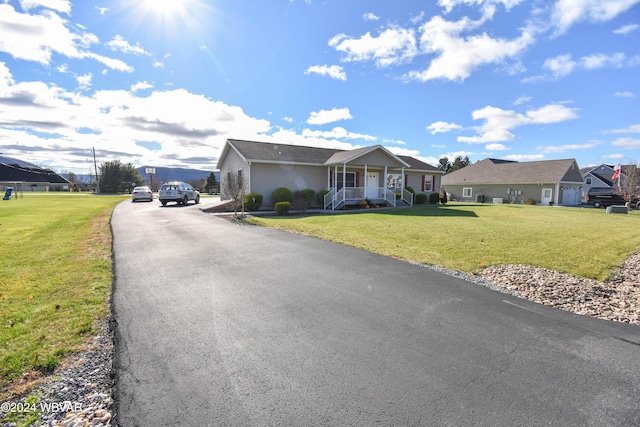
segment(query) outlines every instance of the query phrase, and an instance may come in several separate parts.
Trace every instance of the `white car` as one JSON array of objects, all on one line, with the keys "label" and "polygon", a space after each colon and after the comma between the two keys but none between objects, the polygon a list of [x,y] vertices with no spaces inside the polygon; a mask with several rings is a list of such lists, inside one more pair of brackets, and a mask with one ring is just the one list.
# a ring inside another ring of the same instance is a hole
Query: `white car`
[{"label": "white car", "polygon": [[135,202],[141,200],[153,201],[153,194],[151,190],[148,186],[138,186],[140,187],[135,187],[131,194],[132,196],[132,202]]},{"label": "white car", "polygon": [[175,182],[168,182],[163,184],[159,190],[158,197],[162,205],[165,206],[169,202],[175,202],[180,205],[186,205],[190,201],[194,201],[197,205],[200,200],[200,193],[190,185],[183,182],[173,181]]}]

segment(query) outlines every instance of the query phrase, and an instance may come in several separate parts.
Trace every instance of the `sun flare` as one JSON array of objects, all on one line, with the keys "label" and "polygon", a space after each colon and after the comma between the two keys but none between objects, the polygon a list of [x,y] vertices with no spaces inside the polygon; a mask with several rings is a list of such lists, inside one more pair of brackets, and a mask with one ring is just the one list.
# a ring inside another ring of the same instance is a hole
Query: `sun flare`
[{"label": "sun flare", "polygon": [[183,14],[188,7],[189,0],[143,0],[142,3],[144,9],[150,12],[164,17],[168,17],[179,14]]}]

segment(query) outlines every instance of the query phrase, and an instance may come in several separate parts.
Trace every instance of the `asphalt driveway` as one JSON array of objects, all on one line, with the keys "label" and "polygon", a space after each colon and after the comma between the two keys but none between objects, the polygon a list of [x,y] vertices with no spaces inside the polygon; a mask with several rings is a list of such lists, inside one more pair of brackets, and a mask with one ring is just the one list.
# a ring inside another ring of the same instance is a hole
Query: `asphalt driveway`
[{"label": "asphalt driveway", "polygon": [[122,202],[113,213],[115,280],[112,309],[117,326],[116,364],[117,370],[116,419],[122,426],[181,425],[199,426],[428,425],[640,425],[640,327],[573,315],[525,301],[416,265],[308,237],[253,226],[241,225],[201,212],[197,205],[161,207],[157,201],[146,204]]}]

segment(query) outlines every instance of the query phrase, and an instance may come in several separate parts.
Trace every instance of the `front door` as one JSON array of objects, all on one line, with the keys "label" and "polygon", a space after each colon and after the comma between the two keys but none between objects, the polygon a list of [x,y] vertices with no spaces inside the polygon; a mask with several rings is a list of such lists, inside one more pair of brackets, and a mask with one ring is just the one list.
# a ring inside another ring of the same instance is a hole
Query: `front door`
[{"label": "front door", "polygon": [[550,188],[549,188],[542,189],[541,205],[549,205],[552,200],[552,189]]},{"label": "front door", "polygon": [[381,197],[378,195],[379,181],[379,172],[367,172],[367,186],[366,197],[376,199]]}]

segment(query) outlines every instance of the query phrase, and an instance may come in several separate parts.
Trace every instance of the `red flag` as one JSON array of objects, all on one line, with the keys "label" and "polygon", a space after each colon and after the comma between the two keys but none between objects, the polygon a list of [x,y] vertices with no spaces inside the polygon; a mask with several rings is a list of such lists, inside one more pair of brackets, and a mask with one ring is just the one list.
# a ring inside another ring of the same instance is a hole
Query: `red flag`
[{"label": "red flag", "polygon": [[621,165],[619,164],[614,167],[614,173],[612,177],[612,181],[617,179],[618,178],[619,178],[621,171]]}]

